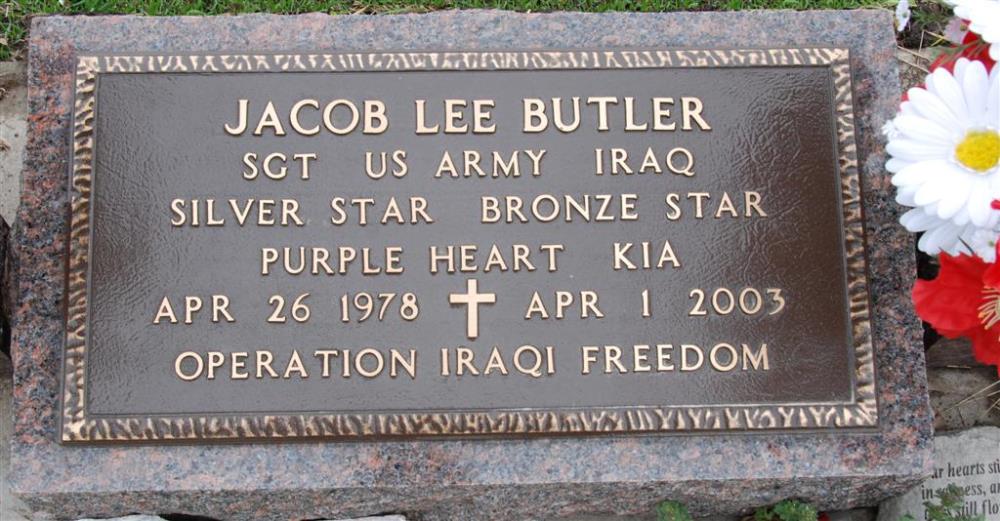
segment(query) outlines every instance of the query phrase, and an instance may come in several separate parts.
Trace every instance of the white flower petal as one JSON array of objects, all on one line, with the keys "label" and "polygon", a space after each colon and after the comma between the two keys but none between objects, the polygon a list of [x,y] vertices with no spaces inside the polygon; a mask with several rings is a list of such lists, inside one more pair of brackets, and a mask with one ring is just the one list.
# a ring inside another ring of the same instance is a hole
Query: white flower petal
[{"label": "white flower petal", "polygon": [[936,217],[928,214],[921,209],[919,208],[909,210],[900,217],[901,224],[910,232],[921,232],[940,225],[942,221]]},{"label": "white flower petal", "polygon": [[[961,78],[964,76],[964,72],[969,64],[969,60],[964,58],[959,58],[955,63],[953,67],[953,71],[952,75],[956,78]],[[960,84],[962,82],[959,80]]]},{"label": "white flower petal", "polygon": [[906,160],[913,161],[918,161],[939,159],[950,156],[953,146],[949,143],[931,144],[912,141],[904,138],[901,138],[888,142],[886,149],[892,156]]},{"label": "white flower petal", "polygon": [[951,253],[957,253],[957,249],[960,244],[959,238],[963,228],[943,220],[943,224],[929,230],[924,233],[918,242],[918,248],[930,254],[936,254],[945,251]]},{"label": "white flower petal", "polygon": [[[988,125],[995,129],[1000,130],[1000,66],[994,66],[991,72],[989,80],[989,88],[987,98],[986,116]],[[997,48],[997,45],[992,46]]]},{"label": "white flower petal", "polygon": [[969,199],[968,208],[972,223],[979,227],[983,227],[988,226],[991,214],[995,212],[991,207],[993,197],[988,189],[975,189],[972,193]]},{"label": "white flower petal", "polygon": [[[939,175],[931,177],[931,179],[921,185],[918,189],[914,197],[916,204],[921,206],[933,204],[951,196],[952,187],[955,187],[955,180],[953,176]],[[964,184],[962,188],[968,188]]]},{"label": "white flower petal", "polygon": [[[903,138],[916,141],[931,143],[938,143],[950,140],[955,138],[954,132],[942,126],[931,120],[915,115],[908,115],[900,114],[894,121],[895,128]],[[982,99],[985,103],[985,92]]]},{"label": "white flower petal", "polygon": [[988,42],[996,42],[1000,35],[1000,3],[995,0],[957,0],[954,13],[970,21],[970,30],[980,35]]},{"label": "white flower petal", "polygon": [[963,241],[962,237],[970,233],[973,227],[957,227],[953,228],[943,229],[939,232],[939,239],[942,250],[947,252],[952,255],[956,255],[960,253],[965,253],[970,254],[974,252]]},{"label": "white flower petal", "polygon": [[989,86],[989,80],[987,72],[984,65],[978,61],[970,63],[961,77],[965,100],[968,110],[968,118],[975,119],[985,120],[986,112],[987,93]]},{"label": "white flower petal", "polygon": [[943,68],[938,68],[932,74],[934,92],[948,108],[958,121],[968,120],[969,115],[963,93],[962,87],[951,73]]},{"label": "white flower petal", "polygon": [[996,244],[1000,231],[992,229],[977,229],[963,238],[973,250],[975,254],[987,262],[992,263],[996,261]]},{"label": "white flower petal", "polygon": [[886,163],[886,170],[893,174],[900,172],[904,168],[915,163],[901,159],[895,158],[889,158]]},{"label": "white flower petal", "polygon": [[918,185],[926,183],[934,176],[939,173],[941,166],[939,161],[932,160],[930,161],[923,161],[911,164],[893,176],[891,180],[892,184],[896,186]]},{"label": "white flower petal", "polygon": [[963,128],[962,123],[957,119],[948,106],[937,96],[924,89],[918,88],[911,88],[908,92],[908,97],[912,102],[910,106],[922,116],[952,129],[959,129]]},{"label": "white flower petal", "polygon": [[944,33],[943,34],[948,41],[956,45],[961,45],[965,38],[968,30],[964,22],[958,16],[953,16],[949,21],[944,29]]},{"label": "white flower petal", "polygon": [[973,183],[967,174],[960,176],[954,176],[952,182],[947,183],[948,188],[944,191],[939,200],[939,205],[936,212],[938,217],[942,219],[952,219],[959,211],[965,207],[973,195],[974,191],[972,189]]},{"label": "white flower petal", "polygon": [[918,186],[898,187],[895,200],[899,205],[910,207],[916,207],[917,205],[914,200],[915,193]]},{"label": "white flower petal", "polygon": [[951,222],[960,226],[964,226],[970,223],[971,217],[967,205],[963,205],[963,207],[951,218]]},{"label": "white flower petal", "polygon": [[956,16],[969,21],[969,30],[974,33],[980,35],[983,40],[990,44],[989,49],[990,57],[996,61],[1000,61],[1000,0],[951,0]]}]

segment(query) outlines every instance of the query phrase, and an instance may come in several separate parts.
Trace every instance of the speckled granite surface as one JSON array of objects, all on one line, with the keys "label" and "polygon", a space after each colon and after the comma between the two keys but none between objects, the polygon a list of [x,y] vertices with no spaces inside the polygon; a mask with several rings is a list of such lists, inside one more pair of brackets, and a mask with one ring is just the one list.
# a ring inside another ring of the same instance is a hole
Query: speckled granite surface
[{"label": "speckled granite surface", "polygon": [[[423,520],[538,519],[585,513],[648,512],[656,502],[669,498],[688,502],[696,514],[732,513],[792,496],[809,498],[825,509],[872,503],[914,484],[929,468],[930,419],[919,327],[907,298],[914,272],[911,238],[898,226],[878,128],[893,113],[898,94],[891,15],[883,12],[766,12],[657,14],[517,14],[483,11],[378,17],[309,15],[293,17],[261,16],[201,18],[36,17],[31,34],[29,79],[30,133],[15,246],[18,257],[19,294],[15,320],[15,430],[13,444],[13,487],[42,518],[176,512],[230,519],[339,518],[403,511]],[[65,447],[56,442],[60,360],[63,341],[63,291],[68,207],[67,186],[74,53],[111,51],[338,50],[459,48],[662,47],[754,47],[803,45],[845,46],[851,48],[860,157],[865,195],[881,424],[877,432],[847,434],[557,438],[550,439],[260,445]]]}]

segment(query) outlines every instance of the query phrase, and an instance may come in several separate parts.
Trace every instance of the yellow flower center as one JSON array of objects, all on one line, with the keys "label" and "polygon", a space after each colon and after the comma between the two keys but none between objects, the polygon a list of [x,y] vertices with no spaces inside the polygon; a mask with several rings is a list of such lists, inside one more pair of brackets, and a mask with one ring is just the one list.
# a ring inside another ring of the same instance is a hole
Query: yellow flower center
[{"label": "yellow flower center", "polygon": [[966,135],[964,139],[956,146],[955,157],[963,165],[976,172],[984,172],[996,166],[1000,160],[1000,133],[993,130],[971,130]]}]

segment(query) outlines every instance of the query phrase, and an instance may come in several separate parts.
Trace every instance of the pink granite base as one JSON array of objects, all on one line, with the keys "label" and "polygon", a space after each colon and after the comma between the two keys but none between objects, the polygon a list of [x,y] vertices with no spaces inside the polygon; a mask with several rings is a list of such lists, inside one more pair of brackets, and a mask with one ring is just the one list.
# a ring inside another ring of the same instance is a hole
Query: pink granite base
[{"label": "pink granite base", "polygon": [[[898,225],[879,127],[894,113],[899,93],[890,13],[873,11],[638,14],[516,14],[487,10],[398,16],[229,16],[208,18],[36,17],[31,33],[29,78],[30,126],[22,201],[14,244],[19,288],[14,320],[15,407],[12,488],[42,519],[146,513],[185,513],[225,519],[338,518],[400,511],[424,520],[539,519],[583,513],[643,513],[665,498],[687,502],[696,514],[732,514],[789,497],[807,498],[824,510],[871,504],[913,485],[930,470],[931,413],[928,405],[920,327],[907,297],[914,275],[912,238]],[[850,47],[866,212],[880,419],[877,431],[843,433],[561,438],[291,444],[79,447],[57,443],[57,413],[63,338],[63,297],[68,206],[67,188],[74,57],[79,52],[358,50],[463,48],[762,47],[814,45]]]}]

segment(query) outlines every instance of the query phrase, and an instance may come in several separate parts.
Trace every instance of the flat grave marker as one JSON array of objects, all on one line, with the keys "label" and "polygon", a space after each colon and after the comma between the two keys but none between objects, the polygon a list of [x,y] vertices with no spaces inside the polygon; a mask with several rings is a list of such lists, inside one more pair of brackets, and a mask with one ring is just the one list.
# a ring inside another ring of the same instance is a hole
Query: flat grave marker
[{"label": "flat grave marker", "polygon": [[920,335],[907,292],[913,274],[912,239],[897,225],[879,129],[894,112],[898,93],[891,16],[875,11],[536,15],[478,11],[378,17],[293,16],[37,18],[30,43],[30,132],[16,240],[19,293],[14,328],[15,410],[12,488],[39,516],[74,517],[144,512],[269,519],[358,517],[389,512],[417,513],[425,519],[557,518],[576,514],[645,513],[664,498],[687,502],[695,514],[733,514],[789,497],[806,498],[824,510],[871,504],[911,486],[930,472],[930,425]]},{"label": "flat grave marker", "polygon": [[502,434],[539,434],[869,428],[877,423],[848,49],[803,49],[449,52],[79,56],[77,69],[69,291],[63,441],[122,441]]}]

